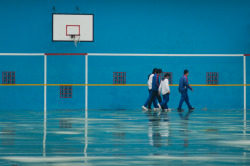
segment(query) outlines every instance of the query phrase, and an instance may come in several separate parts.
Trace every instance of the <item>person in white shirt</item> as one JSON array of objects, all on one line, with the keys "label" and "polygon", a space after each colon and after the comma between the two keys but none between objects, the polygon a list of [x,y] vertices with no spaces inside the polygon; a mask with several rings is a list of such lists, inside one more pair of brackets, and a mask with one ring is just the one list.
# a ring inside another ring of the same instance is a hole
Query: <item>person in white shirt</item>
[{"label": "person in white shirt", "polygon": [[161,108],[165,111],[171,111],[171,109],[169,109],[167,104],[169,100],[170,90],[169,84],[169,80],[168,80],[170,76],[169,72],[168,74],[167,72],[164,77],[165,77],[164,80],[161,81],[160,85],[158,90],[159,94],[162,93],[163,99],[163,101],[162,102],[158,104],[159,108]]}]

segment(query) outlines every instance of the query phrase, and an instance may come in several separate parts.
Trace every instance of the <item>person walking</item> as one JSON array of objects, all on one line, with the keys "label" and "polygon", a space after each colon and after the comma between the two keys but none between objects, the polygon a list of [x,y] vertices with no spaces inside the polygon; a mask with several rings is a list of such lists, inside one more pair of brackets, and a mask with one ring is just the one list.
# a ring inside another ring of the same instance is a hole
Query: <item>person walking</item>
[{"label": "person walking", "polygon": [[168,80],[170,76],[169,72],[168,74],[167,72],[164,77],[165,77],[164,80],[161,81],[160,86],[158,92],[159,90],[159,95],[161,92],[163,99],[164,100],[160,103],[159,104],[163,111],[164,109],[165,113],[167,111],[171,111],[171,109],[169,109],[167,104],[169,100],[170,90],[169,84],[169,80]]},{"label": "person walking", "polygon": [[[152,95],[152,84],[153,76],[156,74],[157,68],[154,68],[152,72],[153,73],[149,75],[148,78],[148,86],[149,96],[145,103],[142,107],[143,110],[146,110],[151,109],[151,104],[149,107],[148,104],[150,99]],[[157,108],[157,101],[155,97],[153,101],[154,108]]]},{"label": "person walking", "polygon": [[189,103],[188,89],[190,89],[193,93],[193,88],[189,85],[188,80],[189,71],[188,70],[184,70],[184,75],[180,78],[179,87],[179,92],[181,93],[181,97],[177,111],[181,112],[185,110],[183,108],[182,110],[182,105],[185,100],[185,104],[186,103],[188,107],[190,112],[194,112],[193,111],[195,108],[191,106],[190,101]]},{"label": "person walking", "polygon": [[[148,106],[150,107],[155,98],[155,96],[160,104],[162,101],[161,97],[158,92],[158,91],[160,84],[160,75],[162,72],[162,70],[161,69],[157,69],[156,73],[153,77],[152,82],[152,94],[149,101]],[[158,104],[158,106],[161,106],[159,104]],[[160,108],[158,107],[158,108],[159,110]]]}]

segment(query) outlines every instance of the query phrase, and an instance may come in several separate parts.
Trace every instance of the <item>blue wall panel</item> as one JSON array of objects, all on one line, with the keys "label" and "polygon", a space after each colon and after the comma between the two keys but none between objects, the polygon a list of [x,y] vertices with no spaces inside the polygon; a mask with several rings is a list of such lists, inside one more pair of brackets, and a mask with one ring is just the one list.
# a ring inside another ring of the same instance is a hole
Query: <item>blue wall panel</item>
[{"label": "blue wall panel", "polygon": [[203,109],[206,107],[208,109],[243,109],[243,87],[239,86],[233,87],[229,87],[225,86],[227,87],[194,87],[194,92],[189,92],[190,101],[196,108]]},{"label": "blue wall panel", "polygon": [[249,78],[250,74],[250,56],[247,56],[245,57],[246,61],[246,83],[249,84],[250,84],[250,76]]},{"label": "blue wall panel", "polygon": [[102,57],[100,56],[95,56],[93,57],[89,57],[89,83],[94,84],[100,83],[101,84],[113,84],[113,72],[126,72],[127,76],[127,84],[146,84],[147,82],[148,75],[152,72],[153,68],[161,68],[165,72],[173,72],[173,83],[178,85],[180,77],[183,75],[184,68],[190,70],[189,81],[190,84],[206,84],[206,72],[219,72],[219,84],[243,84],[243,57],[157,57],[145,57],[111,56]]},{"label": "blue wall panel", "polygon": [[[1,68],[0,72],[1,76],[3,71],[11,71],[15,72],[15,84],[44,84],[44,56],[0,56],[0,64]],[[44,96],[43,86],[1,86],[1,94],[2,94],[0,98],[1,102],[1,109],[4,110],[23,110],[21,111],[30,110],[43,110]],[[2,84],[2,78],[1,81]]]},{"label": "blue wall panel", "polygon": [[89,89],[88,100],[89,98],[89,109],[141,109],[142,104],[144,104],[146,98],[145,94],[146,95],[148,96],[147,87],[135,87],[121,86],[123,87],[117,86],[114,87],[110,86],[106,86],[102,87],[98,86],[98,87],[91,86],[87,89]]},{"label": "blue wall panel", "polygon": [[[95,56],[97,57],[89,57],[89,76],[90,74],[89,83],[92,84],[113,84],[113,72],[126,72],[127,84],[147,84],[147,77],[154,67],[158,67],[163,69],[163,71],[173,72],[173,83],[178,84],[180,78],[183,74],[184,69],[190,69],[189,84],[206,84],[206,72],[219,72],[219,84],[243,84],[243,70],[242,66],[243,62],[243,57],[124,57],[115,57],[111,56],[107,57]],[[143,105],[148,96],[147,87],[89,87],[89,96],[90,108],[112,108],[123,109],[128,108],[132,109],[139,108]],[[243,108],[243,87],[209,87],[205,86],[201,87],[194,86],[194,93],[190,92],[190,99],[194,106],[200,109],[204,108],[213,109],[232,109]],[[171,94],[169,103],[171,108],[177,108],[180,96],[178,89],[179,88],[171,86]],[[95,97],[99,96],[103,98],[102,101],[92,103]]]},{"label": "blue wall panel", "polygon": [[50,84],[84,84],[85,82],[85,56],[48,56],[47,59],[47,83]]},{"label": "blue wall panel", "polygon": [[1,86],[0,89],[1,94],[0,99],[1,107],[1,111],[17,110],[22,111],[39,110],[43,110],[44,106],[44,87],[42,86]]},{"label": "blue wall panel", "polygon": [[[18,84],[43,84],[44,82],[44,57],[42,56],[0,56],[0,66],[1,66],[0,70],[1,78],[2,78],[2,72],[7,71],[11,71],[15,72],[15,83]],[[2,84],[2,79],[1,81]]]},{"label": "blue wall panel", "polygon": [[72,98],[60,98],[60,86],[48,86],[47,89],[47,109],[50,110],[58,110],[63,109],[61,110],[68,109],[84,109],[85,107],[85,87],[83,86],[73,86],[72,89]]},{"label": "blue wall panel", "polygon": [[[147,87],[112,87],[108,86],[106,87],[89,87],[89,109],[141,109],[141,107],[145,102],[148,96]],[[194,92],[189,92],[190,104],[198,109],[243,109],[243,87],[194,87]],[[178,87],[171,86],[170,89],[171,89],[170,100],[168,104],[170,108],[176,109],[178,106],[180,98],[180,94],[178,91]],[[184,110],[188,108],[184,102],[183,106]]]},{"label": "blue wall panel", "polygon": [[[215,72],[219,72],[219,84],[240,84],[243,82],[242,57],[116,57],[108,56],[106,57],[97,56],[93,57],[89,57],[89,84],[113,84],[113,72],[127,72],[127,84],[146,84],[148,75],[151,71],[153,67],[159,67],[166,71],[173,72],[173,83],[177,85],[184,68],[190,69],[189,83],[193,84],[205,84],[206,79],[205,75],[207,71]],[[106,109],[110,108],[117,109],[140,108],[148,96],[147,87],[89,87],[89,102],[90,108],[95,109],[99,108]],[[190,93],[190,98],[193,105],[199,108],[207,107],[211,109],[228,108],[236,109],[237,108],[242,108],[243,92],[243,87],[194,87],[194,93]],[[48,84],[76,84],[85,82],[85,56],[48,56]],[[43,84],[43,57],[1,57],[4,71],[18,71],[16,74],[16,83],[38,83]],[[59,95],[59,86],[48,87],[48,109],[84,109],[84,100],[85,91],[84,87],[73,87],[73,99],[61,99]],[[170,107],[173,100],[172,108],[176,108],[179,100],[177,87],[171,87],[171,94]],[[13,100],[18,100],[19,97],[12,96],[13,93],[2,93],[7,95],[2,97],[4,101],[8,101],[13,98]],[[29,108],[36,108],[24,101],[18,109]],[[16,91],[19,87],[1,87],[6,92],[10,90]],[[23,99],[32,96],[36,96],[36,89],[33,94],[24,94],[21,93]],[[40,86],[39,97],[43,101],[43,88]],[[43,109],[42,103],[39,99],[40,105],[36,109]],[[28,67],[27,63],[33,66],[31,71]],[[14,64],[7,65],[9,61],[13,61]],[[102,100],[97,99],[101,96],[106,98]],[[13,109],[18,106],[9,108]],[[234,66],[232,67],[224,67],[226,66]],[[6,104],[4,107],[8,108]],[[247,64],[249,59],[247,58]],[[204,64],[200,62],[206,62]]]}]

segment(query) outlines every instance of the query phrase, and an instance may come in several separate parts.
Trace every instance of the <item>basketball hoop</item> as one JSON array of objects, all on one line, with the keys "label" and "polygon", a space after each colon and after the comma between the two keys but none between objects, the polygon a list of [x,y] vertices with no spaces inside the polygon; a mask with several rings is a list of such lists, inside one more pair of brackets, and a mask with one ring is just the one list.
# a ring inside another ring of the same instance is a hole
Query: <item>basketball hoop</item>
[{"label": "basketball hoop", "polygon": [[73,34],[69,36],[71,37],[71,38],[74,42],[75,47],[77,47],[77,42],[81,43],[80,42],[80,35],[75,35]]}]

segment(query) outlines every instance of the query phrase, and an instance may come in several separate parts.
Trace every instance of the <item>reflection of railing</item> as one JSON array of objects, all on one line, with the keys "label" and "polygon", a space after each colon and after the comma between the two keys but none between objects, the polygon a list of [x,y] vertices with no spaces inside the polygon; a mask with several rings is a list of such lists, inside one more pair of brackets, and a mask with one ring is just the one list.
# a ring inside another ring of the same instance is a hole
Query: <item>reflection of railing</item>
[{"label": "reflection of railing", "polygon": [[87,155],[88,141],[88,111],[86,108],[85,113],[85,145],[84,149],[85,163],[87,163]]}]

